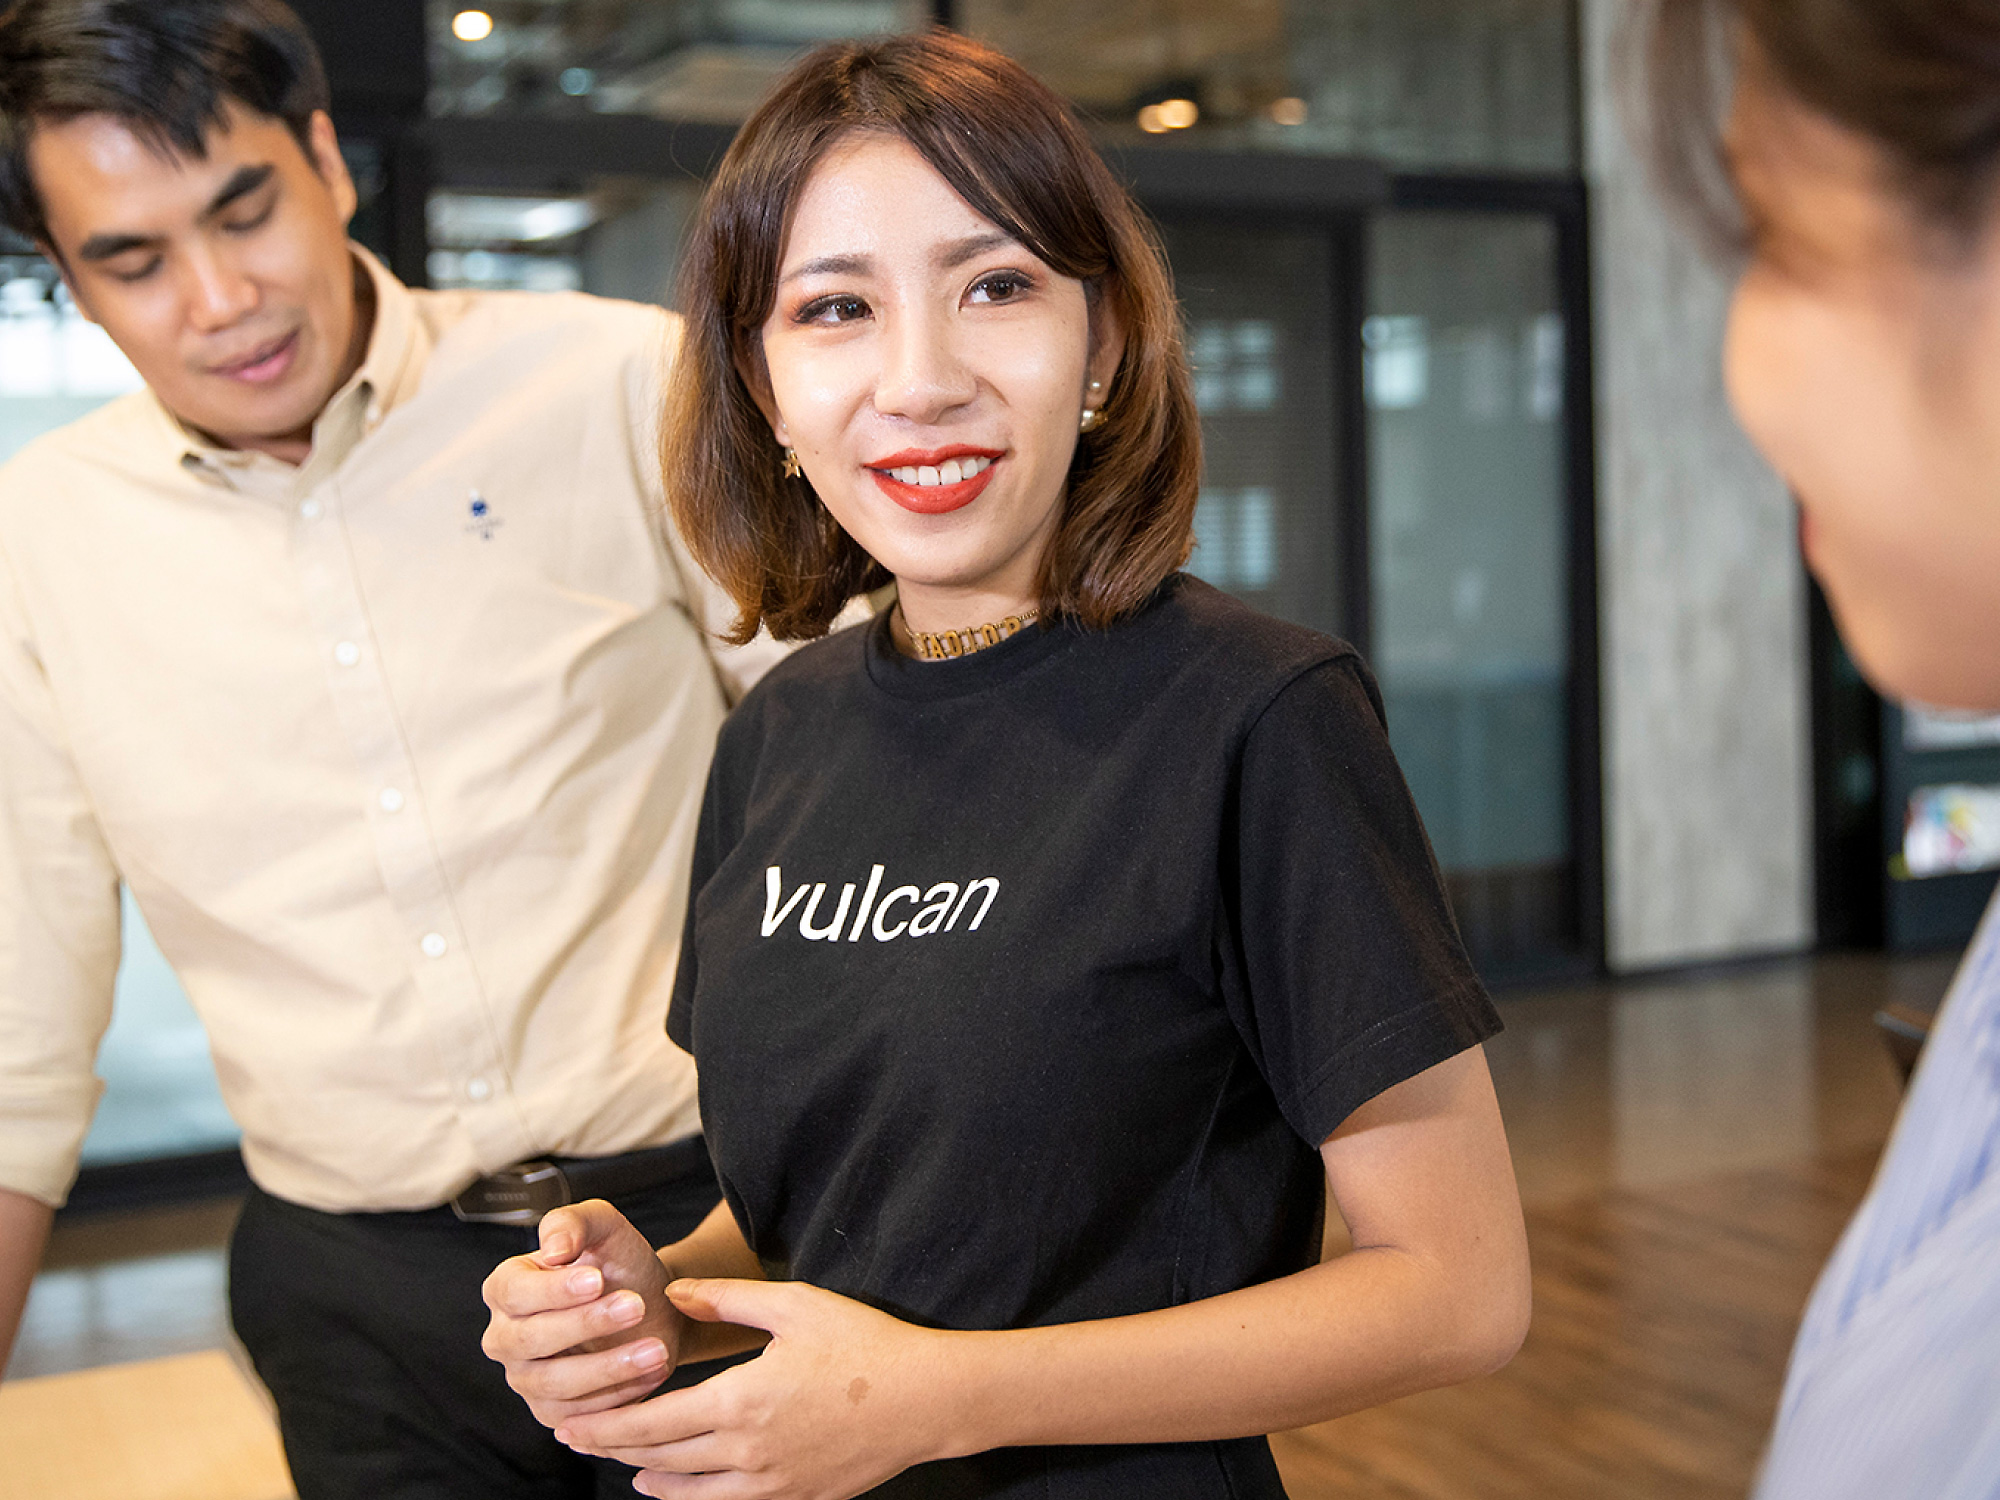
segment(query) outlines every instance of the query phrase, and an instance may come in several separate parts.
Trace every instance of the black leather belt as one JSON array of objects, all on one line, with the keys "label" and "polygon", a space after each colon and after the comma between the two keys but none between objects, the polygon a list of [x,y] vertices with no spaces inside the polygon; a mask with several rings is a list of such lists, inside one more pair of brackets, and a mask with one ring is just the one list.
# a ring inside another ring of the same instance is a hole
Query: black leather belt
[{"label": "black leather belt", "polygon": [[449,1203],[457,1219],[468,1223],[534,1226],[552,1209],[589,1198],[614,1198],[710,1168],[704,1139],[698,1135],[666,1146],[598,1158],[556,1157],[531,1159],[475,1181]]}]

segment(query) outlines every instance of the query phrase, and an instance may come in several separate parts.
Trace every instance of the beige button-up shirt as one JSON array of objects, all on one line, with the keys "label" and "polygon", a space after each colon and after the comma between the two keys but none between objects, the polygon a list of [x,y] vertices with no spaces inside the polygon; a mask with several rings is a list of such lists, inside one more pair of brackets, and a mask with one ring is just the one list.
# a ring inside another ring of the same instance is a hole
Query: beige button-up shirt
[{"label": "beige button-up shirt", "polygon": [[66,1193],[100,1086],[91,1074],[119,959],[117,884],[126,881],[204,1022],[252,1176],[271,1193],[325,1210],[384,1210],[440,1204],[477,1176],[538,1153],[605,1154],[676,1139],[698,1128],[692,1062],[663,1036],[704,774],[725,706],[779,653],[767,641],[728,651],[707,633],[730,622],[729,605],[661,526],[653,443],[658,382],[676,326],[661,310],[570,295],[410,292],[359,251],[377,290],[378,312],[365,365],[324,411],[302,467],[205,444],[141,391],[31,445],[0,471],[0,1185],[55,1203]]}]

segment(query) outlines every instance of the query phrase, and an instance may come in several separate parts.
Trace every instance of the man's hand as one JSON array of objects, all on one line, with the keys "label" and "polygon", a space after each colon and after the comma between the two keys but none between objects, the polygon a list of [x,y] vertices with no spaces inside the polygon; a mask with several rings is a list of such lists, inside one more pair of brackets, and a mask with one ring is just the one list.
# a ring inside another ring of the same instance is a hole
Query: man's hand
[{"label": "man's hand", "polygon": [[540,1251],[504,1261],[487,1279],[481,1292],[493,1315],[481,1344],[487,1355],[505,1366],[508,1381],[542,1423],[553,1427],[569,1417],[622,1405],[654,1391],[675,1367],[685,1321],[666,1299],[667,1274],[646,1239],[608,1201],[592,1200],[551,1211],[540,1223]]},{"label": "man's hand", "polygon": [[953,1362],[947,1351],[952,1335],[906,1324],[866,1305],[805,1284],[723,1280],[680,1280],[671,1286],[672,1303],[690,1318],[769,1331],[771,1341],[759,1357],[700,1383],[618,1411],[576,1415],[559,1425],[557,1436],[577,1449],[645,1469],[634,1487],[654,1497],[728,1496],[733,1500],[840,1500],[872,1488],[913,1464],[954,1452]]}]

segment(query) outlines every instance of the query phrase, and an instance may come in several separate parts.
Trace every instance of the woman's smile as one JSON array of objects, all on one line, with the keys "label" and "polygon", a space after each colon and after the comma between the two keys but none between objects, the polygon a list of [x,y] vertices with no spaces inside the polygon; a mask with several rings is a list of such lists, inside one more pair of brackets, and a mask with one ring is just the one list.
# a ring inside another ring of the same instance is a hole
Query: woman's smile
[{"label": "woman's smile", "polygon": [[958,445],[930,451],[906,450],[868,464],[877,484],[891,500],[917,514],[943,514],[966,507],[986,489],[1003,454],[998,451]]}]

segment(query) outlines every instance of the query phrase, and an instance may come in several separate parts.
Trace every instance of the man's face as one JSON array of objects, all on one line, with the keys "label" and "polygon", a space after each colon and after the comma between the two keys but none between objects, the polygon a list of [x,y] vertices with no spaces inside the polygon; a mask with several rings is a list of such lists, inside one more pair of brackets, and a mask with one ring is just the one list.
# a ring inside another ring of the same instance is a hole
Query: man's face
[{"label": "man's face", "polygon": [[308,154],[283,122],[231,104],[222,125],[210,131],[201,159],[162,150],[113,116],[94,114],[36,127],[28,161],[46,213],[52,252],[83,315],[102,325],[169,410],[224,443],[298,461],[309,448],[311,423],[359,362],[367,331],[357,325],[353,264],[345,234],[357,200],[327,116],[314,115]]}]

